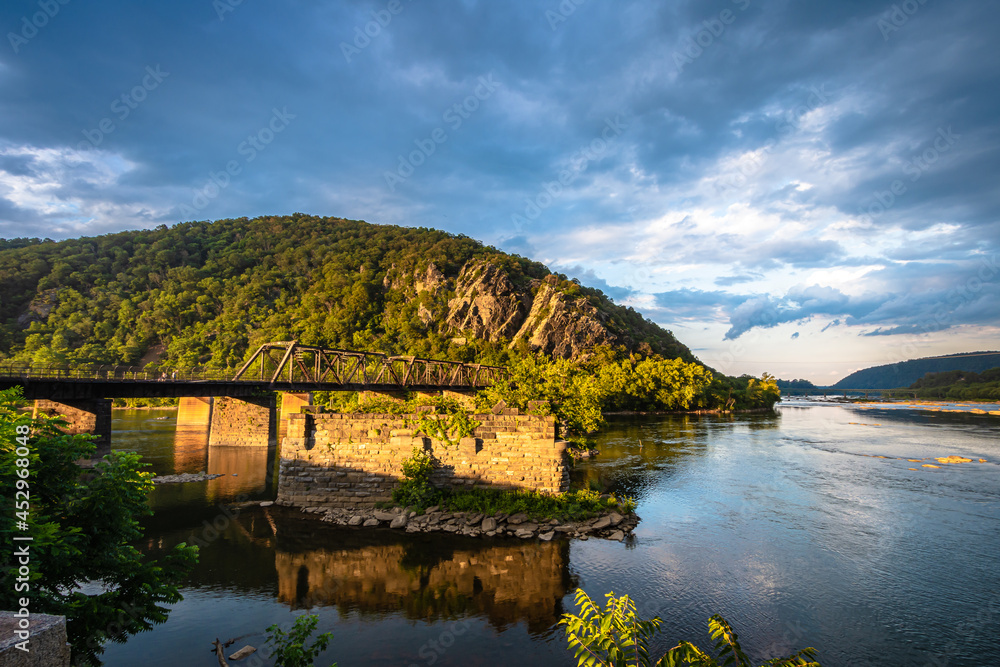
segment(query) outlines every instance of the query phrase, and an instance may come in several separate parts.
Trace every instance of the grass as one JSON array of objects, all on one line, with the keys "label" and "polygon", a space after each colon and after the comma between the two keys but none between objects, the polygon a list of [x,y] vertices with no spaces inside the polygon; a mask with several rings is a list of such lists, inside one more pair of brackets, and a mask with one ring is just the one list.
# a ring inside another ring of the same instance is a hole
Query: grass
[{"label": "grass", "polygon": [[617,499],[613,496],[603,499],[597,491],[581,490],[558,495],[552,495],[529,491],[505,491],[482,489],[440,491],[435,500],[415,509],[424,510],[432,504],[438,504],[441,509],[452,512],[465,512],[491,515],[501,512],[510,515],[522,513],[532,519],[541,520],[557,519],[563,521],[588,519],[613,510],[625,514],[635,510],[635,502],[630,498]]}]

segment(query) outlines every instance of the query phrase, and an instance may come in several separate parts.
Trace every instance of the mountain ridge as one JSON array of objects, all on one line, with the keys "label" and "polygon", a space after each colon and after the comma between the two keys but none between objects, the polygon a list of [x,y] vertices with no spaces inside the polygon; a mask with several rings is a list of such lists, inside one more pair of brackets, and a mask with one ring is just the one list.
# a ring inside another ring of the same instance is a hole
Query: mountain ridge
[{"label": "mountain ridge", "polygon": [[1000,351],[980,351],[914,359],[862,369],[852,373],[825,389],[889,389],[909,387],[927,374],[955,371],[981,372],[1000,365]]},{"label": "mountain ridge", "polygon": [[696,361],[692,352],[671,334],[630,308],[617,305],[598,290],[584,286],[533,261],[492,248],[470,238],[427,228],[412,228],[298,214],[203,221],[61,241],[21,239],[0,242],[0,358],[37,363],[137,363],[162,347],[157,362],[179,368],[206,365],[231,369],[260,343],[295,338],[314,345],[463,360],[498,361],[515,350],[540,352],[552,357],[582,359],[601,347],[623,347],[626,351]]}]

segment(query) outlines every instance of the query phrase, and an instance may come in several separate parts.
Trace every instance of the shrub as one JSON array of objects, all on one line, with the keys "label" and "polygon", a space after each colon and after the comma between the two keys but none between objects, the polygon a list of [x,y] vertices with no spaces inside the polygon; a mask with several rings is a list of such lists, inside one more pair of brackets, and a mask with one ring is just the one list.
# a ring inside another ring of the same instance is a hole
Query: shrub
[{"label": "shrub", "polygon": [[[267,644],[274,647],[271,657],[275,659],[274,667],[313,667],[315,658],[327,647],[332,637],[332,632],[327,632],[319,635],[311,645],[306,648],[305,643],[315,629],[318,623],[318,615],[303,615],[296,618],[291,629],[287,633],[279,628],[275,623],[267,628],[268,635]],[[330,667],[337,667],[336,662]]]},{"label": "shrub", "polygon": [[419,447],[414,447],[411,457],[405,460],[402,465],[403,480],[393,492],[393,501],[400,506],[411,506],[423,508],[436,503],[442,493],[431,484],[430,477],[434,468],[433,458],[426,451]]},{"label": "shrub", "polygon": [[[559,623],[565,627],[569,648],[573,651],[579,667],[625,667],[630,664],[639,667],[679,667],[683,665],[701,667],[717,667],[721,666],[751,667],[751,662],[740,646],[736,632],[720,615],[714,615],[707,622],[719,658],[714,658],[689,642],[681,642],[654,663],[649,653],[649,641],[660,628],[661,620],[658,616],[647,621],[639,618],[634,604],[627,594],[616,598],[612,591],[606,595],[607,601],[603,609],[581,589],[576,592],[576,603],[580,608],[580,615],[564,613]],[[821,667],[815,660],[816,649],[805,648],[787,657],[769,660],[761,667]]]}]

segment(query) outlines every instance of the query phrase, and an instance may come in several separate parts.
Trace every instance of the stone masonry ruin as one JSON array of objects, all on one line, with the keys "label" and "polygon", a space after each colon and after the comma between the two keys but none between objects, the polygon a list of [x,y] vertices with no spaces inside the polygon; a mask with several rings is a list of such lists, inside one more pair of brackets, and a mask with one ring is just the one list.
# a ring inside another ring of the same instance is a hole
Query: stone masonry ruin
[{"label": "stone masonry ruin", "polygon": [[393,489],[401,482],[403,461],[412,456],[414,447],[419,447],[431,454],[437,465],[430,481],[440,488],[481,488],[562,493],[569,489],[569,467],[566,442],[555,440],[555,416],[520,415],[516,409],[506,408],[499,414],[476,414],[471,417],[479,423],[472,437],[462,438],[455,446],[435,438],[415,436],[416,424],[423,418],[448,418],[425,414],[289,414],[286,436],[282,442],[277,504],[307,508],[370,507],[379,502],[391,502]]}]

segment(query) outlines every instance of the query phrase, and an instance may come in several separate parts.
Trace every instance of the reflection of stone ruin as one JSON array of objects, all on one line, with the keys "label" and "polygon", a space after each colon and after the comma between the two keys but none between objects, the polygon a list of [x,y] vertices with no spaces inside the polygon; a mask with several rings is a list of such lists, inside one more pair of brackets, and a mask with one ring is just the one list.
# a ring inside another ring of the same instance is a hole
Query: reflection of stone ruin
[{"label": "reflection of stone ruin", "polygon": [[279,579],[279,599],[293,608],[335,604],[342,612],[404,612],[408,618],[430,620],[468,614],[483,614],[496,628],[525,620],[530,631],[544,631],[560,619],[562,599],[575,584],[568,570],[569,544],[562,540],[546,543],[528,543],[448,550],[437,545],[403,544],[372,545],[343,550],[327,549],[306,551],[301,553],[277,552],[275,564]]}]

